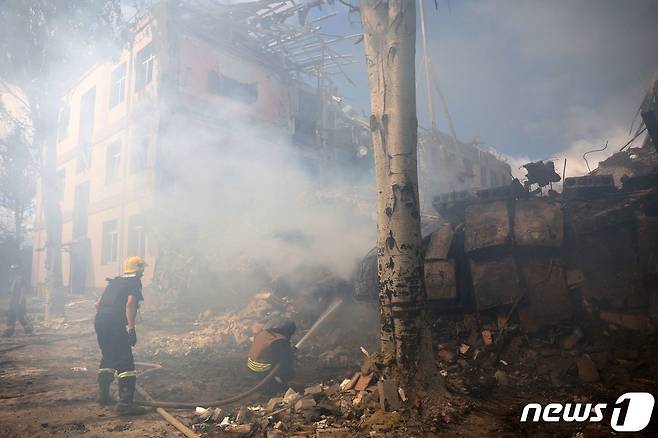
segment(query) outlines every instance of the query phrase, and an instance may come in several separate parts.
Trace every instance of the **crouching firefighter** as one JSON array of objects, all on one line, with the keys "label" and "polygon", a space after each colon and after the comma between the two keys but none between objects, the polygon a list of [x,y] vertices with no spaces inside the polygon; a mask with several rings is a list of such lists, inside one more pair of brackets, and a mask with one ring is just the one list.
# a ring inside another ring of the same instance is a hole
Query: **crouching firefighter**
[{"label": "crouching firefighter", "polygon": [[98,373],[99,395],[99,403],[103,405],[111,404],[110,387],[115,375],[118,377],[119,399],[115,408],[119,415],[137,415],[147,413],[149,409],[133,404],[133,400],[136,384],[136,374],[132,349],[136,345],[137,339],[135,328],[135,320],[139,302],[143,300],[141,279],[146,264],[140,257],[133,256],[126,258],[123,275],[110,279],[97,305],[97,313],[95,319],[95,329],[102,356]]},{"label": "crouching firefighter", "polygon": [[274,366],[279,365],[279,369],[274,377],[265,388],[265,392],[274,392],[285,389],[285,384],[294,377],[293,363],[296,349],[290,345],[290,340],[296,329],[295,323],[289,319],[277,324],[274,324],[269,328],[258,333],[254,338],[253,344],[250,349],[248,358],[247,365],[251,373],[261,379],[265,377],[271,370]]}]

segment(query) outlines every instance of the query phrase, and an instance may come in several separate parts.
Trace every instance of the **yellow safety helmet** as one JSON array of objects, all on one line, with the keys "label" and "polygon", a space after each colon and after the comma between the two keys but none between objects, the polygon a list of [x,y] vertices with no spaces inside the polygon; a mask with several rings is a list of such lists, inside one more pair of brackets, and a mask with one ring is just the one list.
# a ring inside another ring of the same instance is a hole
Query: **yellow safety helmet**
[{"label": "yellow safety helmet", "polygon": [[133,273],[143,271],[147,265],[141,257],[137,256],[129,256],[124,263],[124,273]]}]

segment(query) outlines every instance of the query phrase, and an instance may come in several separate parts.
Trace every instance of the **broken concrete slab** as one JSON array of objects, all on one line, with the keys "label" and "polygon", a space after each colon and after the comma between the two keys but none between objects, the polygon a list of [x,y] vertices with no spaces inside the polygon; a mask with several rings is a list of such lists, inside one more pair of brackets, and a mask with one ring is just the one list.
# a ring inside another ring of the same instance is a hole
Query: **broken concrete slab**
[{"label": "broken concrete slab", "polygon": [[313,398],[309,396],[305,396],[295,402],[295,409],[298,413],[299,412],[312,409],[316,406],[316,402]]},{"label": "broken concrete slab", "polygon": [[313,386],[305,388],[304,391],[304,395],[315,395],[319,394],[323,392],[323,386],[322,384],[318,384]]},{"label": "broken concrete slab", "polygon": [[266,405],[266,409],[270,411],[274,410],[279,407],[281,407],[284,403],[284,399],[281,397],[274,397],[269,400]]}]

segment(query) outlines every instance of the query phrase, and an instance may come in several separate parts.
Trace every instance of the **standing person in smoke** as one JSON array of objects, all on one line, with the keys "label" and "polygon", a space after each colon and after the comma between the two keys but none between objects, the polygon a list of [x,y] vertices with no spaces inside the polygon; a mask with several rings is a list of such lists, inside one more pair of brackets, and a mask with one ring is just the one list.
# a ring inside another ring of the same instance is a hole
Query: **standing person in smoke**
[{"label": "standing person in smoke", "polygon": [[254,337],[254,341],[250,349],[248,357],[247,365],[251,373],[261,379],[265,377],[275,365],[279,364],[279,369],[274,377],[267,385],[265,391],[268,392],[275,392],[284,389],[286,384],[294,377],[294,372],[293,365],[295,352],[295,348],[290,345],[290,340],[296,329],[295,321],[285,320],[278,323],[271,324],[271,328],[265,329],[260,332]]},{"label": "standing person in smoke", "polygon": [[27,286],[26,281],[19,264],[10,265],[10,273],[9,302],[7,326],[2,336],[8,337],[13,336],[15,329],[15,325],[17,321],[21,324],[26,334],[31,335],[33,332],[33,328],[27,316],[26,308],[25,293]]},{"label": "standing person in smoke", "polygon": [[136,384],[136,374],[132,348],[137,344],[137,337],[135,327],[135,322],[139,301],[143,301],[141,280],[146,264],[139,256],[131,256],[126,259],[124,266],[124,273],[116,278],[110,279],[97,305],[97,311],[95,319],[95,329],[99,346],[102,354],[98,375],[99,393],[99,404],[104,405],[111,404],[110,387],[116,373],[118,378],[119,400],[115,408],[119,415],[137,415],[148,413],[150,409],[133,404],[134,395]]}]

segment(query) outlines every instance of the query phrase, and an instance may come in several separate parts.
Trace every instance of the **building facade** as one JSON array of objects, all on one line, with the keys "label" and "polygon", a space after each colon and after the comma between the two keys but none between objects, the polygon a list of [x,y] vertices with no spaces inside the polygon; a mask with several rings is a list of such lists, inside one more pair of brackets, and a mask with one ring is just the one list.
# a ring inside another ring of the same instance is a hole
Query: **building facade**
[{"label": "building facade", "polygon": [[[72,294],[104,288],[106,278],[122,273],[122,261],[129,255],[141,255],[150,266],[144,278],[145,285],[152,281],[157,261],[157,245],[148,229],[148,216],[157,204],[159,196],[173,184],[169,170],[176,164],[178,154],[193,151],[194,145],[175,135],[180,128],[204,130],[208,136],[224,135],[235,118],[279,131],[312,154],[328,144],[335,151],[345,151],[349,157],[362,157],[362,147],[368,147],[365,128],[351,122],[332,98],[330,83],[316,89],[300,77],[300,67],[289,59],[267,50],[246,31],[222,29],[221,23],[234,16],[235,10],[220,11],[212,33],[197,24],[202,19],[192,11],[175,9],[183,6],[165,3],[135,25],[134,36],[127,47],[113,60],[93,66],[70,90],[64,98],[59,118],[57,145],[60,204],[63,220],[63,284]],[[33,240],[34,246],[32,284],[41,289],[46,279],[45,258],[46,231],[42,198],[39,192]]]}]

